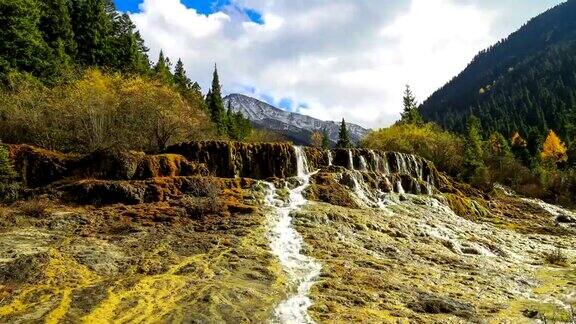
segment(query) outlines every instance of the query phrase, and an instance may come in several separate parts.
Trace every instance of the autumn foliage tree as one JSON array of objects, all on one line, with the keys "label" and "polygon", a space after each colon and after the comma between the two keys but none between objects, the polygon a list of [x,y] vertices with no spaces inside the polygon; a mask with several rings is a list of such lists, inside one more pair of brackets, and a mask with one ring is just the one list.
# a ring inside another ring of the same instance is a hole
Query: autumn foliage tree
[{"label": "autumn foliage tree", "polygon": [[314,147],[318,148],[322,147],[323,141],[323,135],[319,132],[316,131],[312,133],[310,139],[311,146]]},{"label": "autumn foliage tree", "polygon": [[202,106],[191,105],[174,87],[157,80],[139,76],[125,77],[119,74],[108,74],[96,69],[89,69],[78,81],[49,89],[26,78],[15,80],[12,92],[0,94],[0,136],[0,140],[12,143],[27,143],[51,149],[80,152],[90,152],[95,150],[115,148],[151,151],[160,151],[170,144],[200,138],[208,138],[216,132]]},{"label": "autumn foliage tree", "polygon": [[542,160],[551,162],[556,163],[566,162],[568,160],[567,149],[560,139],[552,129],[550,131],[543,145],[541,155]]}]

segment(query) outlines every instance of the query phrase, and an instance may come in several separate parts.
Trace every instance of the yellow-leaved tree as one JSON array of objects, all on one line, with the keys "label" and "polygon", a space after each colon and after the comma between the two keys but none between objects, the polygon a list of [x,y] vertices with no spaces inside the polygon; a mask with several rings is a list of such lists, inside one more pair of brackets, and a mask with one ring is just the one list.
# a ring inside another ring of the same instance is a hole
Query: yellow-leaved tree
[{"label": "yellow-leaved tree", "polygon": [[313,147],[319,148],[322,147],[323,135],[319,132],[312,132],[310,140],[312,148]]},{"label": "yellow-leaved tree", "polygon": [[543,145],[541,154],[541,158],[545,161],[550,161],[556,163],[565,162],[568,158],[567,153],[567,149],[560,139],[552,129],[548,135]]}]

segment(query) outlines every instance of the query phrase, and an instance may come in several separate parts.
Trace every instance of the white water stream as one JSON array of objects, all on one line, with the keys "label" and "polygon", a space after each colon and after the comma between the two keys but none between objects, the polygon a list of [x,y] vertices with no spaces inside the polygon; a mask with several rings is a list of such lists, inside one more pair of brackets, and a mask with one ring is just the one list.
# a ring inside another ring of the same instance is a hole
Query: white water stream
[{"label": "white water stream", "polygon": [[308,295],[310,290],[321,271],[321,265],[312,258],[302,254],[303,238],[292,225],[293,220],[290,214],[300,208],[307,203],[302,193],[309,186],[311,174],[308,169],[307,161],[303,150],[299,147],[295,147],[297,161],[298,179],[301,185],[289,191],[289,197],[287,203],[279,198],[273,183],[265,183],[268,187],[266,194],[266,203],[276,211],[271,218],[270,245],[272,252],[279,260],[283,269],[286,273],[289,281],[294,287],[286,299],[279,304],[274,311],[273,323],[314,323],[307,312],[312,303]]}]

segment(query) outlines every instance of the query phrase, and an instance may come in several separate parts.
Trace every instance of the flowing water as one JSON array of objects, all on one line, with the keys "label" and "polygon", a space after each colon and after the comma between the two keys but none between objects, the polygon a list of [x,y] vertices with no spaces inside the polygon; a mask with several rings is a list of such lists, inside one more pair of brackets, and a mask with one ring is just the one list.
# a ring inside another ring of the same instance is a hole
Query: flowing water
[{"label": "flowing water", "polygon": [[271,219],[270,246],[273,253],[279,260],[288,278],[288,282],[294,285],[287,298],[276,307],[272,323],[313,323],[307,312],[312,303],[308,295],[310,290],[321,271],[321,265],[312,258],[301,253],[304,242],[302,237],[293,226],[291,213],[297,210],[307,203],[302,193],[309,186],[311,174],[308,169],[308,165],[303,149],[295,147],[297,161],[298,179],[301,183],[296,188],[289,190],[289,197],[287,203],[278,198],[274,184],[266,183],[268,187],[266,195],[266,201],[268,205],[274,208],[275,212]]},{"label": "flowing water", "polygon": [[331,151],[329,150],[327,151],[328,161],[328,166],[333,166],[333,156]]},{"label": "flowing water", "polygon": [[366,171],[364,172],[368,171],[368,166],[366,160],[364,156],[360,156],[360,161],[361,171]]},{"label": "flowing water", "polygon": [[348,160],[349,168],[350,170],[354,170],[353,155],[353,154],[352,150],[348,150],[348,158],[349,162]]}]

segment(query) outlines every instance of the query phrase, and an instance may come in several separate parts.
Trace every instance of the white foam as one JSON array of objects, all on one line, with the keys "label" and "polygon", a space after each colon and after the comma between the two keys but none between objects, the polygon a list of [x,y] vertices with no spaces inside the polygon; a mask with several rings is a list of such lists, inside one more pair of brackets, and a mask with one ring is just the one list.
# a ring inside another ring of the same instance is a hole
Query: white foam
[{"label": "white foam", "polygon": [[286,273],[289,281],[294,286],[295,291],[279,304],[274,311],[272,322],[283,323],[314,323],[306,311],[313,304],[308,295],[316,279],[321,274],[321,265],[312,258],[301,253],[304,242],[302,237],[291,224],[293,220],[290,214],[303,206],[307,202],[302,193],[309,186],[311,173],[309,173],[307,160],[301,148],[295,147],[297,159],[298,177],[301,184],[297,187],[289,191],[289,200],[285,202],[279,199],[274,184],[265,182],[268,187],[266,195],[266,201],[270,207],[274,208],[275,212],[271,217],[270,246],[273,254],[278,258],[283,269]]}]

